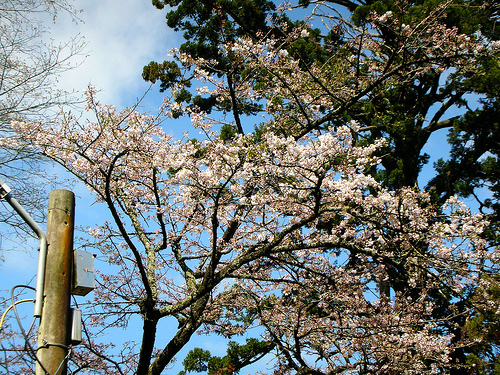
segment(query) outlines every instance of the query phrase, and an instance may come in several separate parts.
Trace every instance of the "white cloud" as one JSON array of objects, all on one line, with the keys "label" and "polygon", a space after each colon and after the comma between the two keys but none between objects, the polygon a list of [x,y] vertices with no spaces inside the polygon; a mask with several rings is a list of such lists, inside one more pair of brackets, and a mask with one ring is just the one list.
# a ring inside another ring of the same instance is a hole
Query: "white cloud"
[{"label": "white cloud", "polygon": [[[141,79],[142,67],[152,61],[162,61],[166,58],[168,49],[178,45],[180,41],[180,34],[175,34],[166,26],[165,19],[166,10],[161,11],[152,6],[149,1],[139,0],[75,0],[75,8],[84,10],[79,16],[84,22],[74,23],[69,15],[60,13],[55,25],[51,25],[51,36],[57,42],[64,42],[79,34],[87,41],[86,51],[87,57],[81,66],[65,73],[60,80],[61,87],[67,90],[83,91],[89,83],[101,90],[100,98],[101,102],[119,107],[129,106],[133,104],[134,100],[142,95],[149,85]],[[78,58],[73,59],[77,62]]]}]

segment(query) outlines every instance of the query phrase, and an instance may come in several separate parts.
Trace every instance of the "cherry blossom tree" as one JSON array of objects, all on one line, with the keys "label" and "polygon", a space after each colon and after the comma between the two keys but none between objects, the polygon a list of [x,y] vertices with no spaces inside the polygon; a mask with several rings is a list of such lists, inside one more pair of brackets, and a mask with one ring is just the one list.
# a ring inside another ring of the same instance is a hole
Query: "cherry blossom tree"
[{"label": "cherry blossom tree", "polygon": [[[279,367],[298,370],[306,366],[302,352],[318,356],[327,373],[335,369],[377,371],[382,370],[401,371],[410,365],[417,371],[446,364],[453,335],[439,332],[439,320],[433,320],[434,302],[429,292],[457,293],[479,282],[481,274],[495,270],[498,256],[488,251],[480,233],[486,224],[480,215],[471,215],[457,201],[450,201],[449,214],[437,212],[425,194],[408,189],[393,193],[362,172],[380,161],[371,154],[385,142],[365,147],[354,146],[352,134],[357,128],[355,122],[323,133],[312,133],[297,140],[266,131],[257,142],[254,135],[240,136],[227,143],[211,132],[205,140],[173,141],[156,123],[156,118],[129,111],[117,112],[111,107],[98,105],[90,92],[89,103],[100,120],[82,125],[70,117],[59,127],[28,123],[16,123],[16,129],[46,155],[55,159],[90,186],[98,201],[106,204],[114,220],[89,232],[100,242],[101,251],[119,271],[115,274],[101,276],[101,285],[96,294],[92,325],[126,325],[130,314],[143,315],[143,337],[141,347],[134,360],[136,373],[160,373],[197,330],[204,329],[230,336],[244,332],[247,324],[238,324],[238,315],[246,310],[253,315],[248,324],[257,321],[268,330],[269,339],[280,347]],[[153,357],[158,320],[175,316],[180,327],[172,340]],[[394,300],[376,293],[377,276],[390,278],[398,288]]]},{"label": "cherry blossom tree", "polygon": [[[382,168],[388,141],[381,136],[364,143],[364,129],[358,120],[344,118],[345,111],[373,92],[417,79],[427,72],[446,69],[451,59],[460,75],[475,69],[470,60],[497,53],[486,40],[470,38],[447,26],[441,17],[448,3],[444,3],[422,19],[399,26],[391,12],[370,12],[371,27],[345,29],[343,44],[328,46],[329,58],[306,65],[292,55],[289,46],[312,34],[305,23],[288,29],[283,34],[230,40],[219,51],[244,68],[237,80],[227,81],[217,70],[217,62],[177,51],[172,52],[187,76],[171,84],[160,116],[138,113],[135,108],[120,111],[98,102],[94,88],[87,91],[87,110],[95,114],[95,121],[82,121],[69,113],[60,124],[16,121],[13,125],[23,140],[59,164],[88,186],[98,204],[105,206],[112,219],[88,230],[94,241],[115,272],[100,275],[94,301],[88,308],[86,344],[74,354],[74,371],[110,374],[161,374],[196,333],[217,334],[229,337],[263,331],[261,341],[247,341],[246,351],[234,349],[216,370],[220,373],[232,373],[270,353],[273,374],[379,374],[470,371],[456,354],[474,343],[474,338],[463,333],[457,319],[471,319],[478,306],[496,315],[499,302],[490,298],[499,262],[497,251],[481,236],[489,224],[482,214],[472,214],[455,196],[438,206],[428,194],[411,185],[389,190],[372,173]],[[265,108],[263,121],[255,132],[244,133],[235,119],[217,115],[179,99],[188,91],[187,77],[200,81],[197,93],[216,98],[219,103],[239,103]],[[142,317],[141,342],[116,349],[93,334],[118,326],[129,330],[136,316]],[[176,140],[165,132],[161,124],[186,114],[202,135],[199,140],[188,135]],[[400,47],[388,52],[379,30],[392,27],[401,39]],[[206,371],[202,361],[214,359],[200,350],[188,371]],[[163,345],[166,333],[158,329],[166,319],[175,330]],[[465,294],[474,294],[474,305],[461,305]],[[223,133],[229,124],[238,131]],[[275,27],[290,27],[275,20]]]},{"label": "cherry blossom tree", "polygon": [[[498,46],[498,30],[495,26],[499,9],[494,2],[460,1],[435,2],[431,1],[308,1],[288,2],[277,8],[264,1],[210,2],[186,0],[154,1],[157,8],[165,5],[178,6],[167,15],[168,26],[185,31],[186,41],[180,48],[180,52],[206,59],[205,71],[227,76],[228,95],[225,100],[215,100],[216,95],[201,97],[180,92],[175,100],[208,113],[215,110],[232,112],[236,122],[222,126],[221,137],[227,137],[242,130],[237,120],[241,114],[260,113],[264,107],[256,103],[251,105],[232,94],[242,87],[246,89],[268,85],[267,77],[250,74],[252,59],[234,59],[230,51],[220,47],[229,44],[242,35],[258,48],[277,35],[289,36],[294,28],[301,25],[300,38],[291,38],[282,44],[282,52],[295,60],[296,78],[317,83],[315,97],[340,103],[335,109],[321,104],[315,106],[323,115],[320,120],[307,122],[310,128],[327,127],[354,119],[360,123],[359,142],[370,142],[382,136],[388,140],[386,147],[379,150],[383,163],[370,172],[388,188],[397,189],[426,184],[420,172],[431,156],[440,152],[425,146],[446,128],[450,129],[449,141],[453,148],[449,160],[438,160],[437,174],[425,188],[431,193],[433,203],[440,205],[455,193],[477,200],[480,210],[488,215],[491,223],[485,235],[498,245],[498,115],[498,56],[494,53],[468,54],[464,42],[452,47],[462,52],[440,60],[431,48],[440,48],[447,36],[440,32],[455,33],[465,40],[491,47],[495,50]],[[363,80],[374,60],[387,64],[387,72],[397,78],[387,85],[376,83],[345,106],[340,105],[344,96],[333,89],[338,81],[358,90],[359,77]],[[152,63],[144,68],[143,77],[152,82],[159,80],[163,89],[181,81],[188,86],[192,75],[182,73],[185,64],[171,61],[160,64]],[[357,72],[345,81],[328,71],[318,75],[317,71],[333,66],[346,66],[344,58],[351,56],[351,72]],[[304,102],[284,101],[270,92],[272,105],[284,105],[290,114],[308,106]],[[491,369],[497,361],[498,346],[493,339],[491,347],[484,342],[477,347],[487,348]],[[404,61],[412,67],[412,58],[419,68],[428,67],[417,74],[406,75],[397,66]],[[293,12],[308,6],[312,16],[303,21],[293,22]],[[361,42],[376,39],[380,50],[371,55],[372,46],[367,42],[365,51]],[[428,43],[417,38],[411,41],[411,36],[420,36],[419,32],[435,35]],[[279,24],[261,23],[263,11],[270,19],[279,20]],[[466,362],[465,353],[455,350],[454,354],[460,362]],[[279,80],[283,75],[278,65],[271,75]],[[448,324],[462,326],[466,323],[462,316]],[[431,24],[437,20],[442,27],[433,29]],[[292,78],[287,84],[290,91],[295,82]],[[305,121],[295,121],[296,126],[304,127]],[[460,60],[460,56],[470,55],[470,60]],[[486,186],[492,194],[483,194]],[[470,347],[463,350],[470,352],[476,350]],[[407,25],[419,25],[415,29]]]}]

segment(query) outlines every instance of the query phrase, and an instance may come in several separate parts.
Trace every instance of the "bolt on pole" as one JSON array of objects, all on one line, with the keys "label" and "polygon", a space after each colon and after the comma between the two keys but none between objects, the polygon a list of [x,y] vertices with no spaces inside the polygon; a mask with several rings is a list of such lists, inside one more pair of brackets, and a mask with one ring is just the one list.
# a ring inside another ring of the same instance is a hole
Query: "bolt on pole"
[{"label": "bolt on pole", "polygon": [[74,217],[75,197],[71,191],[63,189],[53,190],[49,195],[49,203],[46,234],[47,240],[47,254],[45,272],[43,304],[39,331],[37,356],[36,375],[65,375],[67,371],[66,367],[71,335],[71,316],[70,305],[72,282]]}]

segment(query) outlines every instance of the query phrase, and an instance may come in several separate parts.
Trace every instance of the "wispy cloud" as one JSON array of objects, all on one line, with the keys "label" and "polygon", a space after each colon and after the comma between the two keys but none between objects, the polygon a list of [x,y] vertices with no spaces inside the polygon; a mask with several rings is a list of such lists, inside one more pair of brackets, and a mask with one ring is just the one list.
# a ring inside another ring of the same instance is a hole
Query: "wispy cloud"
[{"label": "wispy cloud", "polygon": [[[51,37],[57,42],[64,42],[78,34],[83,37],[87,44],[85,51],[87,56],[84,61],[79,67],[64,74],[60,80],[61,87],[67,90],[73,90],[82,91],[90,83],[101,90],[100,99],[104,103],[113,104],[119,107],[130,106],[136,98],[141,96],[149,85],[141,79],[142,67],[153,60],[162,60],[166,57],[168,49],[178,45],[181,36],[172,32],[165,24],[165,10],[160,11],[153,7],[149,1],[139,0],[76,0],[75,7],[84,11],[79,15],[83,22],[74,23],[68,15],[62,14],[51,27]],[[84,60],[78,57],[74,59],[75,63]]]}]

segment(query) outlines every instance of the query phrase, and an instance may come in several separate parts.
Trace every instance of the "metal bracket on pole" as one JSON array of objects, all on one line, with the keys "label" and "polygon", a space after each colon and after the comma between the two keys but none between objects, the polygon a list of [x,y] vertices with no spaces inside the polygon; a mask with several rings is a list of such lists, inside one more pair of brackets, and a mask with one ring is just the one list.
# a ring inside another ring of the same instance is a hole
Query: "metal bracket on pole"
[{"label": "metal bracket on pole", "polygon": [[11,190],[9,186],[0,178],[0,198],[5,199],[37,235],[39,239],[39,253],[37,269],[36,288],[34,312],[34,317],[41,317],[43,300],[45,273],[45,267],[47,252],[47,243],[46,236],[42,229],[31,217],[24,209],[15,198],[10,195]]}]

